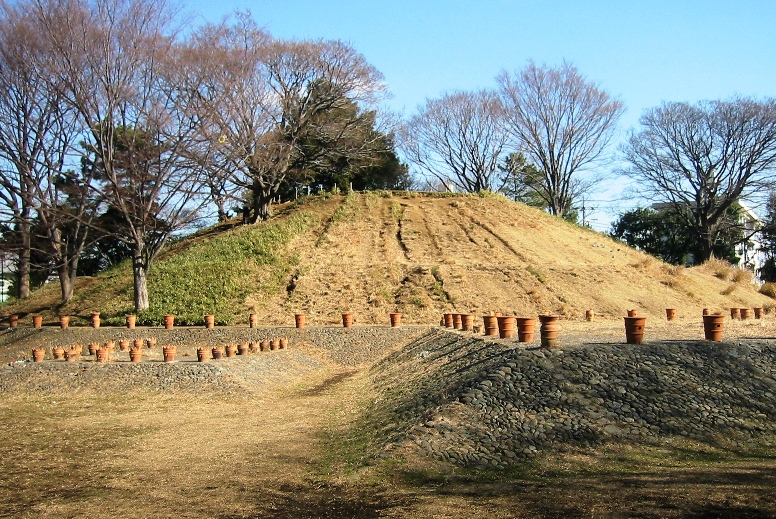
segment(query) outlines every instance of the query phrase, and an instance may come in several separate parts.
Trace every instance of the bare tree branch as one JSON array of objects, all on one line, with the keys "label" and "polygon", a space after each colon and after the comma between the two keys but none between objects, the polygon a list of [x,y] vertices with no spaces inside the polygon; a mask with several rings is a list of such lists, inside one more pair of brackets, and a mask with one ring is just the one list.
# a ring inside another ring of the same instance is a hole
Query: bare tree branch
[{"label": "bare tree branch", "polygon": [[484,190],[498,191],[502,186],[498,182],[498,164],[507,142],[507,136],[502,127],[503,109],[498,97],[490,91],[456,92],[435,100],[427,100],[425,105],[407,122],[402,131],[400,144],[408,159],[418,167],[425,175],[433,177],[444,185],[466,192],[478,192]]},{"label": "bare tree branch", "polygon": [[676,214],[681,215],[705,245],[700,262],[710,257],[715,241],[731,224],[724,214],[734,203],[758,192],[765,193],[773,184],[772,174],[776,165],[776,100],[771,98],[760,101],[749,98],[735,98],[730,100],[701,102],[694,105],[686,103],[665,103],[659,107],[647,110],[640,119],[640,130],[632,133],[623,151],[631,167],[624,172],[639,182],[639,193],[648,199],[671,206]]},{"label": "bare tree branch", "polygon": [[591,182],[583,180],[581,174],[600,162],[604,151],[610,142],[618,120],[624,110],[623,104],[584,78],[575,67],[567,63],[555,69],[530,63],[526,68],[512,74],[504,71],[497,78],[506,112],[507,124],[518,148],[543,171],[544,177],[539,195],[545,200],[552,215],[564,216],[571,211],[574,199],[591,188]]}]

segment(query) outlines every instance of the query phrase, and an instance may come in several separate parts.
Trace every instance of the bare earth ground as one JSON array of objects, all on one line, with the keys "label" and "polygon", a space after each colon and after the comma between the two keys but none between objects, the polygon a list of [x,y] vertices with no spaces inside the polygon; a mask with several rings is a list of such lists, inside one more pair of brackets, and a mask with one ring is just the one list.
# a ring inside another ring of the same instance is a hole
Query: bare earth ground
[{"label": "bare earth ground", "polygon": [[[376,461],[364,458],[364,434],[351,428],[373,395],[367,364],[347,365],[338,356],[307,343],[296,349],[270,355],[306,355],[320,362],[315,369],[292,369],[286,377],[257,376],[238,391],[212,388],[195,391],[152,391],[144,387],[126,391],[90,388],[63,391],[53,387],[44,393],[20,390],[3,393],[0,402],[0,517],[179,517],[183,518],[310,517],[776,517],[776,450],[769,448],[737,453],[677,439],[662,446],[610,445],[578,452],[546,453],[507,472],[479,472],[445,466],[422,457]],[[569,347],[586,342],[622,342],[621,322],[612,320],[592,323],[564,322],[564,338]],[[647,322],[647,339],[697,339],[701,329],[693,318],[677,323]],[[776,323],[771,320],[727,324],[726,337],[776,337]],[[219,364],[243,376],[261,356],[223,361]]]}]

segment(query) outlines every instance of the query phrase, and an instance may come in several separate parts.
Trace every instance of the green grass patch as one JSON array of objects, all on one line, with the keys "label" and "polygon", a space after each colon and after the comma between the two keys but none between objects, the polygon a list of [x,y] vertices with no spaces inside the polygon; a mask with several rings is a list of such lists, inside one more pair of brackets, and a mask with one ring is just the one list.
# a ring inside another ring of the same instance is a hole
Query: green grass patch
[{"label": "green grass patch", "polygon": [[204,314],[215,314],[217,324],[226,325],[234,323],[247,295],[254,292],[277,293],[283,286],[292,269],[298,264],[298,257],[286,252],[286,246],[293,238],[309,230],[313,217],[310,213],[301,213],[281,221],[252,226],[240,227],[226,234],[199,242],[177,254],[168,256],[154,264],[149,274],[148,281],[150,308],[138,315],[139,323],[146,325],[160,325],[165,314],[174,314],[179,325],[197,325],[202,323]]},{"label": "green grass patch", "polygon": [[359,205],[360,195],[353,192],[349,192],[344,198],[342,204],[337,209],[332,216],[331,221],[335,223],[354,220],[360,211]]}]

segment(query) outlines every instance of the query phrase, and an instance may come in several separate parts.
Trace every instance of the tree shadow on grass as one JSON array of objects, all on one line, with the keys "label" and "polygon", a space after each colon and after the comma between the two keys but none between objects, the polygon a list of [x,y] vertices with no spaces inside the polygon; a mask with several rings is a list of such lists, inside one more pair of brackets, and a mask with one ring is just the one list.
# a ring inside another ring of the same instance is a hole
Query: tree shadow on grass
[{"label": "tree shadow on grass", "polygon": [[[315,518],[319,517],[353,519],[366,519],[384,517],[384,512],[396,508],[403,509],[412,504],[412,497],[393,495],[383,489],[365,486],[347,487],[336,485],[317,486],[303,483],[283,483],[272,489],[263,489],[255,495],[256,514],[248,517],[269,517],[280,519]],[[219,519],[235,519],[247,517],[244,513],[225,513],[219,515]]]}]

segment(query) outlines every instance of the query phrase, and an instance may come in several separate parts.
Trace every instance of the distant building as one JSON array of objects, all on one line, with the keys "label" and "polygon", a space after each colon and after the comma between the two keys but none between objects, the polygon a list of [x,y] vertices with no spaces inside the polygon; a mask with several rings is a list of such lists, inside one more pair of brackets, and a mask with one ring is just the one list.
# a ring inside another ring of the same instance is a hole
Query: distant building
[{"label": "distant building", "polygon": [[762,226],[762,222],[753,211],[742,202],[738,202],[741,209],[739,212],[739,223],[748,239],[745,241],[736,245],[736,254],[740,257],[738,267],[751,270],[757,275],[765,262],[766,257],[762,250],[762,236],[760,230]]},{"label": "distant building", "polygon": [[0,277],[0,303],[5,302],[10,296],[11,284],[11,280],[4,277]]},{"label": "distant building", "polygon": [[15,269],[15,261],[10,258],[5,253],[0,256],[0,303],[4,302],[11,297],[12,281],[15,277],[16,274]]}]

